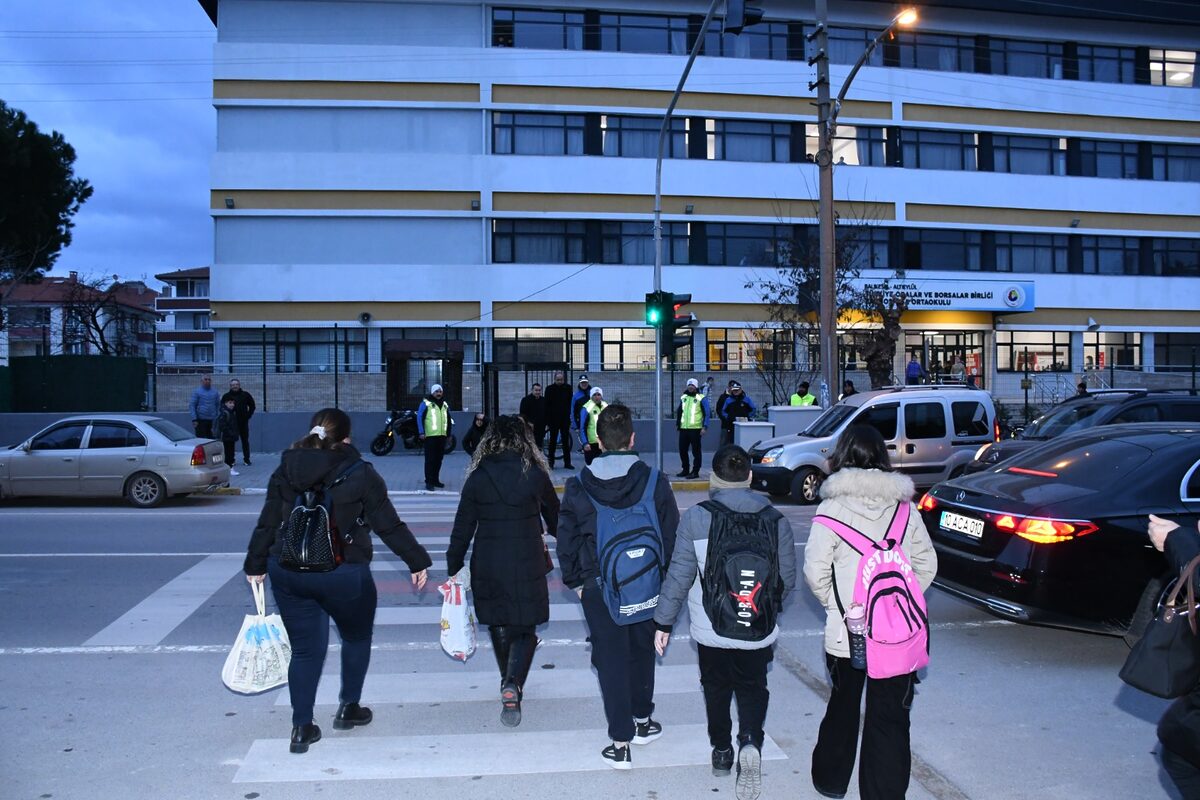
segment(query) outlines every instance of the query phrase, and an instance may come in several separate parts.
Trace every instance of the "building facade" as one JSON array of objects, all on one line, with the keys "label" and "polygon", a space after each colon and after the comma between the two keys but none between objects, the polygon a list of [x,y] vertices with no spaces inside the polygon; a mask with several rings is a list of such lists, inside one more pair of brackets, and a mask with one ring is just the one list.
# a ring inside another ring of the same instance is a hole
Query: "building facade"
[{"label": "building facade", "polygon": [[[654,160],[660,120],[709,4],[685,1],[514,3],[305,0],[202,1],[218,29],[213,92],[219,130],[210,197],[215,230],[211,317],[214,368],[285,381],[306,373],[331,374],[334,388],[366,409],[410,403],[434,382],[444,383],[456,406],[515,406],[530,376],[562,365],[648,410],[654,334],[643,322],[643,295],[652,289]],[[1076,382],[1158,385],[1189,373],[1200,336],[1200,96],[1195,71],[1200,12],[1176,3],[1033,3],[1058,15],[1007,12],[1010,3],[945,0],[922,5],[920,26],[882,42],[856,77],[840,115],[833,155],[838,235],[851,238],[864,281],[891,278],[913,296],[896,357],[897,374],[915,352],[931,372],[957,361],[1002,400],[1019,397],[1027,371],[1047,399],[1069,392]],[[672,122],[663,169],[663,286],[691,294],[700,325],[677,365],[682,372],[752,380],[766,369],[815,370],[816,343],[777,333],[755,287],[816,233],[817,158],[811,3],[779,2],[739,38],[709,31]],[[833,3],[829,53],[834,94],[868,43],[897,13],[892,3]],[[873,321],[848,319],[839,333],[839,366],[862,387],[866,378],[855,345]]]},{"label": "building facade", "polygon": [[156,279],[166,284],[162,294],[156,299],[155,308],[164,317],[155,330],[159,352],[158,360],[160,373],[212,371],[214,339],[210,323],[209,281],[211,272],[207,266],[173,271],[156,275]]}]

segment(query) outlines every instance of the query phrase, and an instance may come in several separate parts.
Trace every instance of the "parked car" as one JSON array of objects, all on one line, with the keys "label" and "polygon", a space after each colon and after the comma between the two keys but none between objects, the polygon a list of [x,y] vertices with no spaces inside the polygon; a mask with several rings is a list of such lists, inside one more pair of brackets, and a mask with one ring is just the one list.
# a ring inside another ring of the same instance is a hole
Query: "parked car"
[{"label": "parked car", "polygon": [[1152,423],[1100,426],[1047,441],[987,470],[940,484],[922,497],[918,505],[938,553],[939,569],[934,584],[1008,619],[1137,637],[1152,614],[1161,591],[1166,562],[1147,540],[1147,515],[1154,513],[1193,527],[1200,518],[1200,424]]},{"label": "parked car", "polygon": [[894,387],[852,395],[825,411],[805,431],[756,443],[750,450],[753,466],[752,486],[776,496],[790,495],[798,502],[810,504],[819,501],[819,487],[830,471],[828,459],[841,432],[854,423],[872,425],[882,434],[896,469],[910,476],[919,488],[929,487],[949,477],[958,475],[983,443],[993,441],[999,435],[992,397],[984,391],[954,386]]},{"label": "parked car", "polygon": [[1122,389],[1118,390],[1100,390],[1081,397],[1074,397],[1055,406],[1048,412],[1018,431],[1014,438],[1001,440],[981,447],[966,469],[967,474],[982,471],[1038,444],[1064,434],[1100,425],[1166,421],[1200,422],[1200,396],[1178,391],[1151,391],[1144,389]]},{"label": "parked car", "polygon": [[0,452],[0,498],[47,496],[92,497],[124,497],[135,506],[145,508],[155,507],[168,497],[189,494],[228,484],[230,474],[221,442],[196,437],[193,433],[168,420],[153,416],[133,414],[71,416],[54,423],[25,441]]}]

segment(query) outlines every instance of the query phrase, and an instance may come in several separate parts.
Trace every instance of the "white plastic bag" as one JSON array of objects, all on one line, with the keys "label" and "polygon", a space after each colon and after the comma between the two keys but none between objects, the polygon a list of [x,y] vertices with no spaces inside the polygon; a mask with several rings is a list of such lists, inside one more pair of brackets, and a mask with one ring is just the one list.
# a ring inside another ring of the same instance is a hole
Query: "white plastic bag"
[{"label": "white plastic bag", "polygon": [[464,662],[472,655],[476,648],[476,627],[473,612],[467,600],[467,594],[470,584],[469,570],[465,566],[460,572],[437,588],[443,599],[440,623],[440,642],[443,650],[451,657]]},{"label": "white plastic bag", "polygon": [[256,694],[287,683],[291,652],[290,642],[279,614],[265,615],[265,589],[262,583],[251,583],[257,613],[246,615],[241,628],[222,669],[222,680],[230,690],[244,694]]}]

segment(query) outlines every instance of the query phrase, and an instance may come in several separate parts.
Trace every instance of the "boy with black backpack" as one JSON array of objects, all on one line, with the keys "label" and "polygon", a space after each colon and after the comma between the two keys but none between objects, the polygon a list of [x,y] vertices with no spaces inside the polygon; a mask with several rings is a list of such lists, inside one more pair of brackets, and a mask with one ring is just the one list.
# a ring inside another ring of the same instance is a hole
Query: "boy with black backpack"
[{"label": "boy with black backpack", "polygon": [[592,663],[597,672],[612,744],[602,750],[602,756],[613,769],[631,769],[631,744],[646,745],[662,734],[662,725],[652,720],[655,664],[653,612],[659,601],[660,584],[674,547],[679,512],[669,481],[642,461],[634,450],[632,414],[623,404],[610,404],[599,413],[596,428],[600,453],[578,477],[567,480],[560,510],[556,547],[564,583],[579,594],[590,635]]},{"label": "boy with black backpack", "polygon": [[673,625],[686,599],[688,605],[691,637],[698,644],[700,677],[705,699],[714,776],[729,775],[734,761],[731,732],[730,701],[736,696],[739,720],[736,795],[739,800],[755,800],[761,793],[761,750],[765,736],[763,727],[768,705],[767,672],[779,630],[777,621],[785,597],[795,586],[797,574],[793,531],[787,519],[758,494],[750,490],[751,468],[747,451],[735,445],[725,445],[713,456],[710,499],[691,508],[684,514],[655,615],[657,653],[664,654]]}]

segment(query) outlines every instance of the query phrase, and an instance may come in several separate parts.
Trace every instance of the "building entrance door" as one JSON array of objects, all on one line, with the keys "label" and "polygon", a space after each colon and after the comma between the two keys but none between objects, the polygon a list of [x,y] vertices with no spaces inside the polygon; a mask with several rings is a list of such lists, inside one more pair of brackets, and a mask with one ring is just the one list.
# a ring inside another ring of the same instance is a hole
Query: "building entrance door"
[{"label": "building entrance door", "polygon": [[[982,389],[985,373],[983,333],[978,331],[952,331],[920,332],[906,332],[905,352],[909,353],[916,352],[921,355],[930,383],[965,383],[967,376],[975,375],[975,384]],[[955,364],[961,365],[961,369],[955,369]]]},{"label": "building entrance door", "polygon": [[462,406],[463,343],[458,340],[388,340],[384,345],[387,368],[387,404],[389,409],[415,409],[428,394],[434,384],[440,384],[451,410],[460,410]]}]

